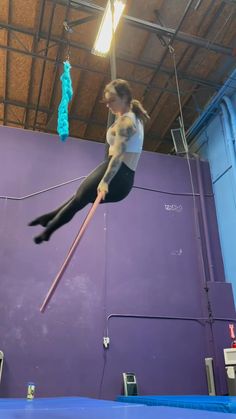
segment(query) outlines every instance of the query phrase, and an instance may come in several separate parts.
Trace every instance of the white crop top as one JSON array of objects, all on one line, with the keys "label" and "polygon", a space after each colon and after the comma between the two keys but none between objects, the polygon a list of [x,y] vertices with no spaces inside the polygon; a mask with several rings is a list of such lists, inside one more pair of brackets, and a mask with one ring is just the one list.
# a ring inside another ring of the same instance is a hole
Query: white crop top
[{"label": "white crop top", "polygon": [[[143,145],[144,137],[144,130],[142,121],[138,118],[136,117],[135,113],[131,111],[122,115],[122,117],[124,116],[128,116],[133,122],[136,129],[136,131],[128,140],[126,146],[126,152],[135,153],[141,153]],[[115,126],[118,120],[119,120],[119,116],[114,123],[107,131],[106,138],[107,142],[111,147],[114,145],[115,139]]]}]

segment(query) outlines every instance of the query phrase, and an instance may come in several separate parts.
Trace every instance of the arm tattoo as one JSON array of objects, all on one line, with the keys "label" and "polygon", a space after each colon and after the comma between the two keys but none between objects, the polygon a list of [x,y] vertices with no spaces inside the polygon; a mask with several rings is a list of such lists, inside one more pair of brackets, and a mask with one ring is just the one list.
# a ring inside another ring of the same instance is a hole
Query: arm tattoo
[{"label": "arm tattoo", "polygon": [[103,181],[109,184],[109,183],[115,175],[119,169],[122,163],[123,157],[126,150],[126,145],[129,138],[134,134],[136,130],[134,125],[132,121],[129,117],[125,116],[124,117],[120,117],[118,122],[115,127],[116,129],[115,142],[113,147],[114,153],[111,159],[103,178]]},{"label": "arm tattoo", "polygon": [[117,135],[123,137],[124,137],[127,139],[134,134],[136,130],[132,120],[129,117],[125,116],[120,118],[117,124]]},{"label": "arm tattoo", "polygon": [[109,184],[110,182],[118,171],[121,165],[122,161],[122,156],[118,156],[114,155],[111,159],[107,169],[104,175],[103,180],[105,182]]}]

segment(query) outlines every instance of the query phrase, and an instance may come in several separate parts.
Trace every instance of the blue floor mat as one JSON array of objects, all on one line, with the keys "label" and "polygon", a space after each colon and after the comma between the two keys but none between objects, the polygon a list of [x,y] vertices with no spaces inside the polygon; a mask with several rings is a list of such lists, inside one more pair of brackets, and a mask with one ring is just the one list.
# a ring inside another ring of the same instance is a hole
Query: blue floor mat
[{"label": "blue floor mat", "polygon": [[83,407],[89,406],[90,408],[97,407],[116,407],[121,404],[116,402],[117,401],[99,400],[90,398],[74,397],[56,397],[54,398],[36,398],[31,401],[26,399],[18,398],[0,398],[0,409],[12,409],[13,406],[15,410],[16,409],[29,409],[33,410],[42,409],[46,408],[47,410],[51,410],[59,408],[62,409],[66,408]]},{"label": "blue floor mat", "polygon": [[[172,407],[138,405],[133,403],[123,403],[85,398],[68,397],[70,398],[49,398],[35,399],[31,402],[24,399],[0,399],[0,418],[3,419],[228,419],[230,414],[225,413],[194,410]],[[230,419],[236,419],[236,415],[231,414]]]},{"label": "blue floor mat", "polygon": [[149,406],[169,406],[183,408],[195,409],[202,410],[215,411],[229,413],[236,413],[236,397],[228,396],[191,396],[166,396],[121,396],[117,397],[117,401],[121,402],[130,403],[138,403],[143,404]]}]

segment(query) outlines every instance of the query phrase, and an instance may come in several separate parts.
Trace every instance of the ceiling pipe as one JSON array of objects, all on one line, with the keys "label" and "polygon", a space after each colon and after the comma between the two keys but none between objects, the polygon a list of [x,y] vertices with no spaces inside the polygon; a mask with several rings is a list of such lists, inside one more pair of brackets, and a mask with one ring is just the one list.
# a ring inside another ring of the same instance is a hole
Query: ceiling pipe
[{"label": "ceiling pipe", "polygon": [[231,100],[227,95],[223,96],[222,101],[224,101],[227,107],[230,117],[230,123],[232,130],[233,136],[234,150],[234,154],[236,151],[236,145],[235,147],[236,141],[236,112]]},{"label": "ceiling pipe", "polygon": [[211,101],[201,114],[192,125],[186,134],[187,139],[192,139],[198,135],[198,134],[205,125],[213,116],[220,103],[225,95],[230,96],[235,92],[236,86],[236,68],[231,74],[223,86],[219,91],[212,99]]}]

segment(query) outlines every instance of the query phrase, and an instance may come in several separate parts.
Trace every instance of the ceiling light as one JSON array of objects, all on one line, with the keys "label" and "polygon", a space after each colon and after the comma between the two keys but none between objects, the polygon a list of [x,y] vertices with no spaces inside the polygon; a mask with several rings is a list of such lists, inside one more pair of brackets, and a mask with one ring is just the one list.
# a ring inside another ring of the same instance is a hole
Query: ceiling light
[{"label": "ceiling light", "polygon": [[[109,51],[113,35],[113,29],[115,33],[117,27],[122,14],[125,7],[125,0],[108,0],[108,2],[105,10],[95,43],[93,48],[92,53],[96,55],[105,56]],[[114,1],[114,28],[112,28],[112,15],[111,2]]]}]

